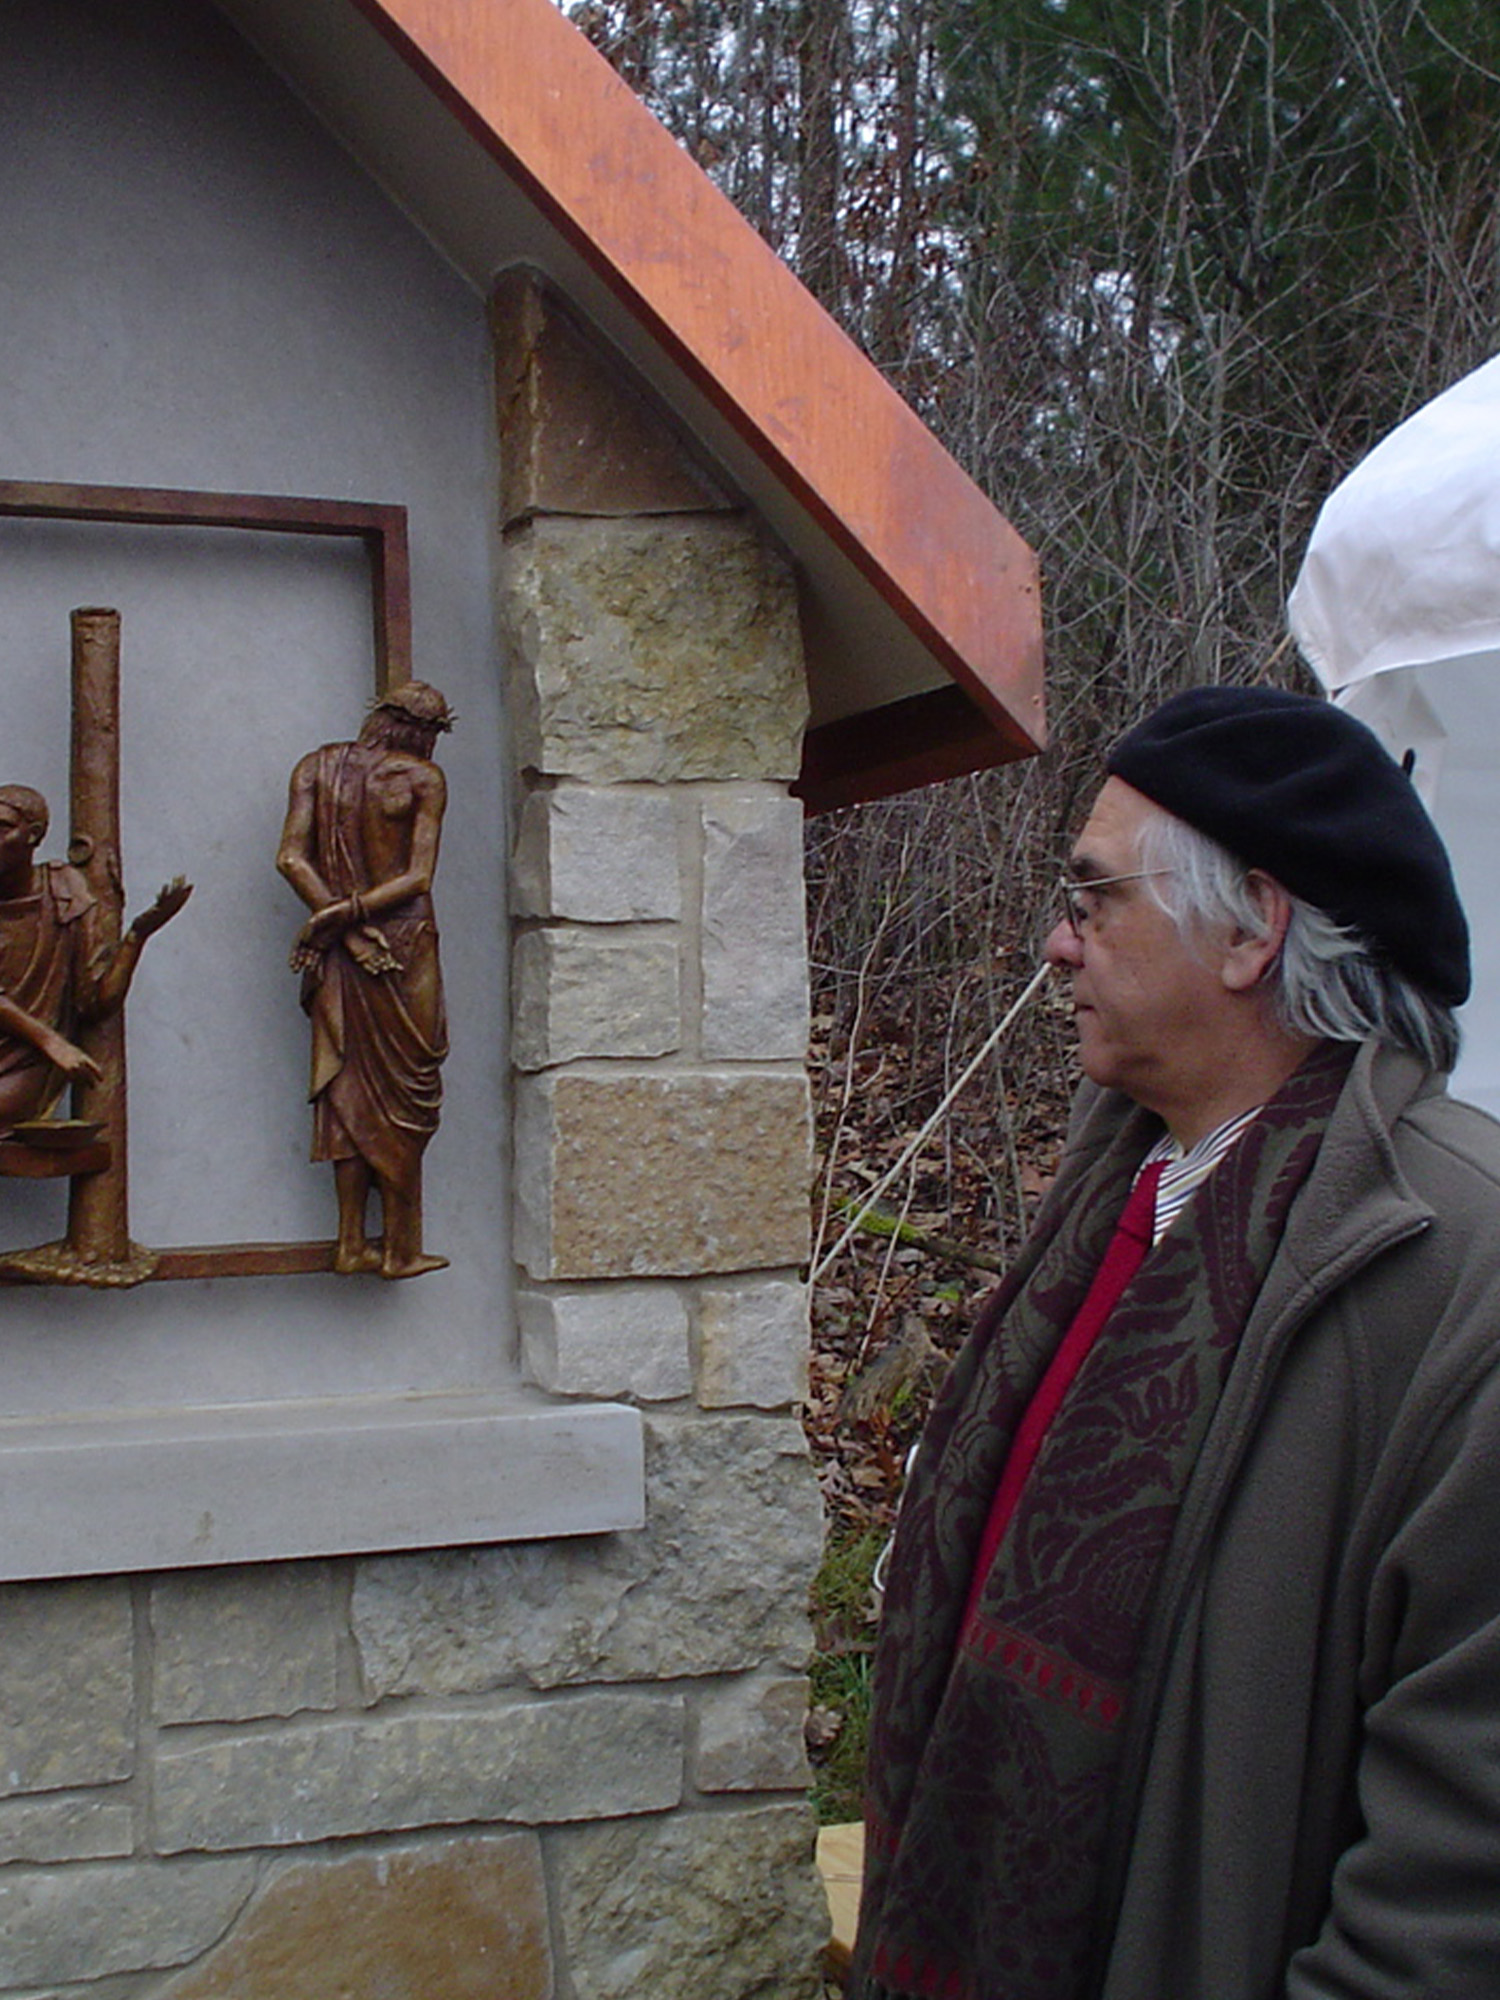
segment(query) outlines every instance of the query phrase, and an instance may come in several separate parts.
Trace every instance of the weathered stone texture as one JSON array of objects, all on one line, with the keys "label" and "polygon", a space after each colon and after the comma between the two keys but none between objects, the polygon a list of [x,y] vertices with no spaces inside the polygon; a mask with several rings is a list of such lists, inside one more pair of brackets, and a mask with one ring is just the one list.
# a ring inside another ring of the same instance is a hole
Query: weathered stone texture
[{"label": "weathered stone texture", "polygon": [[647,1526],[643,1532],[579,1541],[367,1559],[356,1570],[352,1620],[366,1680],[375,1695],[479,1693],[523,1678],[538,1686],[736,1672],[768,1664],[802,1667],[811,1651],[806,1598],[822,1545],[821,1504],[801,1430],[792,1421],[748,1417],[647,1419]]},{"label": "weathered stone texture", "polygon": [[240,1860],[95,1863],[67,1869],[12,1869],[0,1874],[0,1983],[28,1988],[95,1979],[122,1972],[179,1966],[198,1955],[221,1936],[254,1887],[256,1863]]},{"label": "weathered stone texture", "polygon": [[678,947],[672,934],[550,928],[524,933],[517,941],[512,960],[513,1027],[511,1055],[518,1068],[528,1071],[587,1057],[646,1058],[675,1052],[681,1044]]},{"label": "weathered stone texture", "polygon": [[696,1749],[692,1762],[692,1780],[703,1792],[802,1790],[809,1784],[811,1775],[806,1755],[804,1730],[809,1698],[809,1682],[802,1676],[752,1676],[722,1683],[704,1691],[697,1710]]},{"label": "weathered stone texture", "polygon": [[623,1283],[584,1289],[521,1292],[518,1301],[525,1377],[552,1393],[604,1398],[626,1396],[645,1401],[663,1401],[687,1396],[692,1388],[688,1314],[680,1294],[671,1285]]},{"label": "weathered stone texture", "polygon": [[810,1335],[807,1286],[792,1279],[748,1279],[722,1286],[703,1286],[699,1296],[700,1346],[698,1400],[705,1407],[748,1405],[776,1408],[803,1401],[807,1394]]},{"label": "weathered stone texture", "polygon": [[829,1932],[827,1905],[813,1862],[814,1831],[810,1812],[799,1806],[772,1806],[742,1813],[679,1815],[669,1822],[581,1830],[555,1838],[560,1925],[576,2000],[778,2000],[814,2000],[822,1992],[820,1954]]},{"label": "weathered stone texture", "polygon": [[90,1980],[85,1984],[67,1984],[49,1983],[43,1991],[28,1990],[21,2000],[141,2000],[143,1985],[140,1975],[133,1973],[111,1975],[101,1980]]},{"label": "weathered stone texture", "polygon": [[734,519],[700,519],[665,522],[536,521],[513,536],[503,557],[502,606],[511,647],[517,761],[522,767],[599,784],[738,779],[792,779],[797,775],[807,703],[795,588],[786,567],[751,528]]},{"label": "weathered stone texture", "polygon": [[797,1265],[808,1255],[810,1126],[806,1077],[789,1073],[562,1072],[520,1079],[516,1090],[517,1257],[538,1280],[722,1272]]},{"label": "weathered stone texture", "polygon": [[680,1701],[647,1695],[592,1691],[552,1702],[532,1700],[321,1722],[184,1745],[165,1744],[158,1753],[155,1787],[157,1844],[164,1853],[286,1845],[343,1836],[470,1822],[533,1823],[662,1811],[676,1804],[681,1796],[684,1722]]},{"label": "weathered stone texture", "polygon": [[506,525],[534,511],[613,516],[730,508],[731,504],[685,450],[666,416],[572,320],[555,295],[529,271],[504,273],[491,301],[501,439],[501,519]]},{"label": "weathered stone texture", "polygon": [[331,1567],[323,1562],[186,1571],[158,1579],[151,1589],[151,1619],[155,1652],[153,1709],[158,1721],[187,1722],[290,1715],[303,1710],[328,1710],[336,1706],[337,1643]]},{"label": "weathered stone texture", "polygon": [[676,806],[670,794],[657,790],[568,785],[527,795],[521,810],[512,867],[512,904],[517,915],[599,924],[678,920],[682,911],[681,867]]},{"label": "weathered stone texture", "polygon": [[703,804],[702,952],[702,1054],[707,1060],[803,1060],[810,1035],[803,858],[803,811],[798,802],[768,788],[749,792],[718,791]]},{"label": "weathered stone texture", "polygon": [[134,1821],[131,1806],[122,1798],[107,1792],[66,1797],[53,1795],[15,1799],[0,1806],[0,1863],[24,1862],[39,1863],[113,1858],[129,1854],[134,1844]]},{"label": "weathered stone texture", "polygon": [[134,1762],[132,1613],[128,1585],[120,1579],[6,1585],[0,1591],[0,1795],[109,1783],[130,1776]]},{"label": "weathered stone texture", "polygon": [[160,1990],[162,2000],[393,2000],[551,2000],[553,1981],[546,1903],[536,1836],[517,1833],[452,1839],[288,1866],[274,1874],[222,1944]]}]

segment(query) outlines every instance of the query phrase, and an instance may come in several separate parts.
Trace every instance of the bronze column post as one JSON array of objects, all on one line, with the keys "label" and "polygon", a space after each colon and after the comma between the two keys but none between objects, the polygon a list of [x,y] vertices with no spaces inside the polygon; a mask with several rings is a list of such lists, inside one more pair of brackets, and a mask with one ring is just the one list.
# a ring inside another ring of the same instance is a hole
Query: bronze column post
[{"label": "bronze column post", "polygon": [[[124,900],[120,850],[120,730],[119,713],[120,615],[113,609],[81,608],[71,614],[72,731],[71,740],[71,861],[82,870],[100,905],[99,943],[108,951],[119,945]],[[76,1176],[70,1180],[67,1243],[82,1264],[129,1265],[125,1019],[121,1010],[85,1030],[80,1043],[101,1067],[101,1081],[74,1084],[74,1115],[100,1121],[110,1150],[110,1165],[100,1172]]]}]

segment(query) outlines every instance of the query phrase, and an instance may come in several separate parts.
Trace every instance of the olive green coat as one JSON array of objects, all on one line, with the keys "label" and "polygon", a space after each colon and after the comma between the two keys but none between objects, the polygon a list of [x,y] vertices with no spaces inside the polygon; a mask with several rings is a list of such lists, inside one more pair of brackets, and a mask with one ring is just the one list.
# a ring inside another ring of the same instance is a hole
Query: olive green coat
[{"label": "olive green coat", "polygon": [[[1456,1101],[1411,1058],[1366,1047],[1356,1062],[1251,1317],[1185,1499],[1160,1583],[1135,1689],[1109,1857],[1094,1990],[1106,2000],[1500,2000],[1500,1125]],[[1113,1093],[1090,1093],[1052,1199],[1067,1201],[1069,1184],[1133,1107]]]}]

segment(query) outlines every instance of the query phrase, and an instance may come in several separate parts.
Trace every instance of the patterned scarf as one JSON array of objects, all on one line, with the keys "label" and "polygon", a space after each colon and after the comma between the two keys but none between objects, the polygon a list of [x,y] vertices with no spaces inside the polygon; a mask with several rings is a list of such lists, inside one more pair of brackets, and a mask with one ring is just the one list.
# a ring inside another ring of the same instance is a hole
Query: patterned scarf
[{"label": "patterned scarf", "polygon": [[984,1522],[1019,1419],[1091,1284],[1158,1123],[1144,1113],[1130,1118],[1066,1196],[1045,1210],[1021,1263],[986,1308],[935,1406],[902,1510],[877,1664],[867,1807],[866,1878],[851,1994],[873,2000],[1074,2000],[1081,1994],[1124,1719],[1154,1586],[1186,1485],[1294,1195],[1311,1167],[1354,1051],[1323,1044],[1281,1088],[1139,1268],[1087,1356],[1043,1445],[969,1616],[963,1614]]}]

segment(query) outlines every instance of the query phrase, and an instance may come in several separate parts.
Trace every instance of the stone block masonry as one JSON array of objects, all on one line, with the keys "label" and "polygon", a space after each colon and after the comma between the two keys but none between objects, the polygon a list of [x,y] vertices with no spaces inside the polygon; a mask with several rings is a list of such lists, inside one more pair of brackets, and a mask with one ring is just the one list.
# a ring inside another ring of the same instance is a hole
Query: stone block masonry
[{"label": "stone block masonry", "polygon": [[805,1389],[810,1134],[799,807],[788,797],[806,714],[795,579],[772,543],[537,281],[513,275],[496,304],[503,534],[499,606],[514,751],[512,909],[515,1233],[522,1371],[559,1400],[628,1399],[644,1411],[645,1527],[454,1548],[0,1587],[0,2000],[634,2000],[818,2000],[828,1917],[816,1875],[802,1731],[821,1505],[795,1408]]},{"label": "stone block masonry", "polygon": [[657,1676],[669,1683],[769,1669],[802,1671],[811,1649],[806,1586],[821,1545],[821,1509],[800,1429],[782,1420],[739,1413],[709,1417],[654,1415],[647,1419],[647,1526],[638,1532],[588,1540],[451,1551],[429,1558],[390,1556],[359,1565],[351,1615],[362,1683],[381,1700],[412,1696],[488,1698],[498,1690],[631,1683]]},{"label": "stone block masonry", "polygon": [[[0,1994],[33,2000],[322,2000],[334,1992],[418,2000],[541,2000],[614,1991],[632,1962],[665,1968],[634,1992],[815,1997],[824,1918],[809,1873],[812,1834],[799,1747],[807,1634],[798,1588],[819,1533],[802,1462],[775,1420],[656,1420],[650,1530],[578,1542],[0,1587],[0,1659],[11,1686],[40,1668],[36,1712],[51,1711],[45,1742],[0,1807]],[[596,1899],[588,1888],[611,1858],[639,1895]],[[621,1845],[578,1840],[587,1827],[617,1832]],[[183,1662],[203,1661],[202,1690],[193,1693]]]},{"label": "stone block masonry", "polygon": [[705,515],[661,520],[531,519],[512,530],[505,557],[502,608],[515,667],[511,706],[518,764],[524,769],[563,773],[597,784],[797,777],[807,704],[796,604],[785,568],[752,524],[739,517]]},{"label": "stone block masonry", "polygon": [[[367,2000],[492,2000],[499,1992],[518,2000],[551,2000],[554,1989],[540,1846],[535,1834],[514,1833],[491,1836],[463,1836],[268,1870],[261,1892],[231,1934],[192,1968],[161,1988],[160,2000],[233,2000],[233,1996],[266,1995],[278,2000],[327,2000],[336,1993]],[[330,1947],[337,1950],[336,1984],[330,1982]]]},{"label": "stone block masonry", "polygon": [[805,1080],[797,1075],[714,1071],[569,1069],[519,1081],[516,1100],[517,1257],[533,1279],[630,1278],[661,1274],[720,1273],[800,1263],[808,1254],[809,1113]]},{"label": "stone block masonry", "polygon": [[[382,1702],[444,1700],[498,1715],[517,1689],[593,1702],[601,1689],[682,1688],[683,1793],[653,1809],[577,1813],[545,1836],[570,2000],[802,1999],[818,1992],[817,1954],[828,1920],[810,1857],[803,1738],[808,1590],[821,1546],[821,1507],[794,1409],[806,1393],[811,1132],[807,1079],[808,991],[800,806],[789,796],[807,713],[796,584],[777,551],[621,384],[538,283],[508,285],[499,380],[510,455],[500,598],[518,785],[513,883],[514,1190],[523,1372],[555,1396],[629,1396],[648,1410],[646,1528],[598,1542],[450,1552],[419,1563],[397,1557],[361,1566],[351,1611],[363,1685]],[[628,435],[629,467],[606,493],[597,469]],[[587,466],[570,454],[568,439],[600,440]]]},{"label": "stone block masonry", "polygon": [[680,1701],[652,1692],[592,1692],[547,1702],[498,1700],[461,1707],[417,1708],[399,1715],[332,1719],[162,1747],[156,1761],[154,1815],[158,1846],[168,1854],[296,1844],[429,1825],[588,1819],[670,1809],[682,1797],[683,1719]]}]

